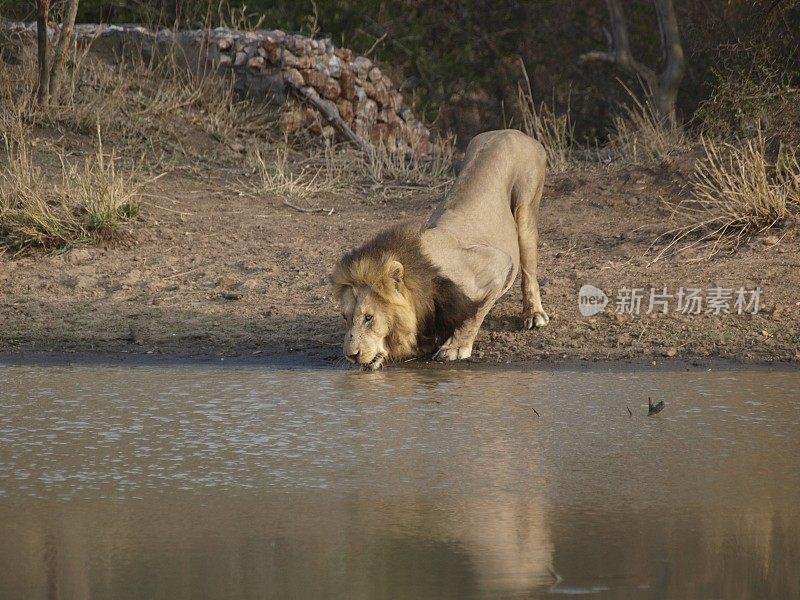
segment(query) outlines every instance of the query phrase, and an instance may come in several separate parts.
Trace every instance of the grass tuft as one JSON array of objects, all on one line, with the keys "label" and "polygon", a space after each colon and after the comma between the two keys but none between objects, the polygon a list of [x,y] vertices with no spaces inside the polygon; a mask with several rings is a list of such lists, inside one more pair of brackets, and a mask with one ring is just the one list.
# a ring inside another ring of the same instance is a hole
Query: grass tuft
[{"label": "grass tuft", "polygon": [[673,239],[659,254],[658,258],[691,236],[696,236],[695,240],[681,247],[681,251],[696,246],[708,248],[708,258],[723,249],[735,249],[743,242],[788,218],[800,208],[800,163],[796,151],[781,147],[777,162],[773,165],[768,161],[766,143],[760,130],[757,136],[738,145],[717,141],[712,138],[701,138],[705,156],[698,161],[691,177],[692,199],[690,203],[680,203],[674,212],[689,219],[691,224],[667,232]]},{"label": "grass tuft", "polygon": [[36,247],[52,250],[70,245],[112,238],[118,232],[123,224],[136,217],[139,209],[139,187],[116,170],[114,156],[105,157],[100,139],[97,154],[87,158],[81,169],[69,164],[64,156],[60,155],[62,178],[60,184],[48,180],[34,163],[28,130],[20,123],[16,128],[3,134],[6,165],[0,168],[0,245],[17,252]]},{"label": "grass tuft", "polygon": [[420,187],[449,182],[452,178],[454,147],[452,139],[444,138],[434,143],[433,151],[429,156],[422,158],[409,155],[404,152],[390,150],[381,141],[371,147],[370,152],[366,153],[359,162],[358,169],[370,182],[388,187]]},{"label": "grass tuft", "polygon": [[644,101],[638,99],[628,87],[624,86],[630,97],[631,103],[624,106],[624,115],[614,118],[614,131],[609,138],[610,146],[618,159],[631,164],[647,164],[658,163],[663,161],[686,147],[686,137],[682,127],[669,127],[659,115],[648,93]]},{"label": "grass tuft", "polygon": [[545,149],[549,168],[552,173],[560,173],[566,171],[574,164],[573,147],[574,127],[570,119],[569,108],[565,114],[556,114],[553,108],[542,102],[537,106],[534,100],[531,86],[527,71],[523,62],[522,69],[527,87],[517,86],[517,98],[522,120],[522,131],[541,142]]},{"label": "grass tuft", "polygon": [[254,172],[256,179],[256,184],[249,183],[245,185],[245,193],[259,195],[266,194],[280,197],[284,200],[304,200],[320,194],[336,192],[340,185],[339,172],[327,167],[327,162],[321,166],[303,165],[299,170],[292,168],[297,162],[290,159],[290,149],[286,144],[272,149],[270,153],[265,155],[258,149],[248,156],[248,160]]}]

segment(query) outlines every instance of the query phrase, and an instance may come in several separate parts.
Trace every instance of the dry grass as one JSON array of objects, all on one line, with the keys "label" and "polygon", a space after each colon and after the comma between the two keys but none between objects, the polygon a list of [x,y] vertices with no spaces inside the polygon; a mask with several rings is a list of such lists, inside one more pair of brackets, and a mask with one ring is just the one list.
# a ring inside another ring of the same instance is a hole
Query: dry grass
[{"label": "dry grass", "polygon": [[253,196],[267,195],[281,198],[289,205],[296,200],[305,201],[306,207],[313,210],[313,198],[331,194],[339,194],[349,190],[371,193],[378,189],[383,197],[394,197],[422,189],[436,189],[447,186],[453,180],[453,161],[454,147],[451,139],[443,139],[434,144],[434,152],[423,158],[410,156],[403,152],[390,150],[382,143],[375,144],[369,153],[359,152],[347,145],[321,147],[314,145],[305,148],[305,152],[293,146],[288,139],[248,154],[247,158],[253,177],[242,182],[239,189],[242,193]]},{"label": "dry grass", "polygon": [[245,182],[243,192],[252,195],[270,195],[280,197],[285,201],[306,200],[318,195],[335,192],[341,188],[341,169],[331,160],[325,161],[320,167],[291,158],[291,150],[287,144],[271,148],[264,154],[258,149],[248,156],[248,161],[252,168],[256,183]]},{"label": "dry grass", "polygon": [[0,170],[0,244],[18,252],[35,246],[49,249],[110,238],[119,232],[122,226],[138,214],[140,187],[131,178],[118,172],[113,155],[109,157],[103,153],[102,142],[98,137],[98,151],[80,166],[72,165],[61,155],[61,181],[52,181],[34,163],[29,133],[21,122],[3,134],[6,164]]},{"label": "dry grass", "polygon": [[[0,246],[21,250],[36,246],[50,249],[112,237],[138,212],[139,171],[148,169],[160,172],[173,168],[193,168],[205,161],[221,162],[235,157],[225,145],[242,147],[274,136],[276,115],[256,103],[239,99],[234,90],[216,77],[195,77],[181,63],[181,57],[171,52],[152,62],[130,59],[114,65],[84,50],[75,57],[74,68],[61,96],[42,108],[33,101],[37,69],[31,54],[21,53],[15,64],[0,62],[0,128],[5,150],[0,156]],[[84,153],[89,147],[89,157],[81,164],[67,158],[76,152]],[[39,165],[55,162],[57,173],[46,177]],[[35,143],[40,150],[36,161],[31,153]],[[120,172],[123,163],[131,174]],[[104,143],[114,151],[104,151]]]},{"label": "dry grass", "polygon": [[[759,132],[756,138],[737,145],[702,138],[705,157],[697,162],[691,180],[693,197],[691,203],[681,203],[674,209],[676,214],[689,219],[691,224],[666,232],[673,239],[659,254],[657,258],[672,250],[683,251],[693,247],[708,249],[707,258],[724,249],[735,249],[744,241],[774,226],[800,209],[800,163],[796,151],[781,147],[776,165],[769,164],[764,136]],[[697,237],[692,241],[684,244],[690,237]]]},{"label": "dry grass", "polygon": [[632,164],[644,164],[659,163],[686,147],[686,138],[682,127],[668,127],[658,114],[651,99],[640,100],[626,87],[632,102],[624,107],[625,114],[614,119],[615,132],[610,136],[610,145],[617,158]]},{"label": "dry grass", "polygon": [[448,183],[452,179],[454,147],[451,137],[435,141],[432,154],[424,158],[408,155],[404,152],[390,150],[381,142],[373,146],[370,152],[363,156],[356,164],[356,169],[372,183],[390,188],[415,187],[429,187]]},{"label": "dry grass", "polygon": [[537,106],[534,100],[530,82],[525,66],[522,63],[522,69],[527,87],[518,86],[518,105],[522,120],[522,131],[541,142],[545,148],[549,168],[552,173],[564,172],[574,165],[573,148],[573,139],[574,129],[568,111],[560,115],[555,113],[554,109],[542,102]]},{"label": "dry grass", "polygon": [[25,122],[33,126],[48,127],[89,135],[99,126],[104,136],[123,156],[145,159],[148,165],[162,169],[173,165],[177,159],[208,158],[220,142],[231,144],[239,140],[272,137],[275,131],[275,115],[248,100],[240,100],[232,88],[213,76],[195,76],[180,64],[180,57],[173,53],[149,63],[139,59],[130,59],[118,64],[110,64],[86,51],[77,57],[73,76],[59,100],[42,109],[30,101],[30,92],[35,86],[35,64],[29,60],[17,65],[4,65],[0,72],[0,111],[20,114]]}]

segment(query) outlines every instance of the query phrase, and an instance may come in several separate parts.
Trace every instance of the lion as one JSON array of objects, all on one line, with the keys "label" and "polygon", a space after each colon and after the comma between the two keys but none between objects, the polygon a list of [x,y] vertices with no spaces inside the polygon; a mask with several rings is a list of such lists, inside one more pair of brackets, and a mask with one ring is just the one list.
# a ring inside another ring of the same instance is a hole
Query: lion
[{"label": "lion", "polygon": [[415,357],[435,350],[434,359],[446,361],[469,358],[482,321],[495,303],[509,290],[521,270],[522,308],[525,329],[546,326],[550,320],[542,305],[537,278],[538,211],[544,183],[546,155],[541,143],[516,130],[499,130],[479,134],[469,143],[462,168],[447,196],[424,224],[403,224],[378,234],[375,238],[341,258],[330,276],[334,297],[339,301],[346,328],[342,351],[347,360],[369,370],[379,369],[386,363]]}]

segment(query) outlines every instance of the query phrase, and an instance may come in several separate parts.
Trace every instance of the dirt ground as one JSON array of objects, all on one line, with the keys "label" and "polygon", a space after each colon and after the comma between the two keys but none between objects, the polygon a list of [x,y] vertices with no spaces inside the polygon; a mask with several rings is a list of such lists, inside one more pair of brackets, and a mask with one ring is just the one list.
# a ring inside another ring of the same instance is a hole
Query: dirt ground
[{"label": "dirt ground", "polygon": [[[76,247],[57,255],[34,251],[20,256],[0,253],[0,357],[48,353],[150,354],[177,357],[254,357],[266,360],[292,355],[316,364],[340,360],[341,321],[325,278],[339,256],[390,223],[427,215],[443,191],[422,189],[391,196],[369,188],[316,199],[314,205],[334,212],[302,213],[283,205],[280,198],[242,196],[233,184],[243,173],[233,168],[200,168],[170,173],[150,185],[141,217],[124,240],[102,247]],[[792,224],[755,239],[735,253],[697,262],[672,257],[650,264],[654,254],[646,252],[657,236],[674,225],[662,197],[675,200],[685,193],[686,176],[674,168],[596,167],[548,177],[540,215],[540,282],[551,325],[535,331],[521,331],[521,297],[518,284],[491,311],[478,337],[472,361],[491,363],[565,359],[659,361],[712,357],[749,362],[800,362],[800,228]],[[665,285],[673,296],[681,288],[762,288],[759,314],[734,314],[680,314],[673,297],[667,314],[646,314],[651,287],[660,292]],[[578,290],[586,283],[605,290],[611,300],[605,312],[587,318],[578,312]],[[645,289],[640,314],[615,314],[617,291],[625,287]]]}]

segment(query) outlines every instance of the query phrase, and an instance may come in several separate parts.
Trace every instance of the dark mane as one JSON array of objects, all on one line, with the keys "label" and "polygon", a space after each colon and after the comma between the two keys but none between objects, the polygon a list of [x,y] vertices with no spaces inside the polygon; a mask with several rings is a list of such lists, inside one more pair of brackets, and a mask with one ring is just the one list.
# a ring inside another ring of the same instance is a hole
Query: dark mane
[{"label": "dark mane", "polygon": [[421,237],[424,227],[413,224],[404,224],[384,231],[360,247],[346,254],[341,261],[341,265],[346,268],[363,259],[370,259],[382,264],[392,260],[398,260],[404,267],[403,281],[410,295],[409,301],[413,303],[417,314],[417,345],[423,347],[438,346],[445,342],[465,320],[475,315],[480,304],[472,300],[451,280],[443,275],[422,250]]}]

